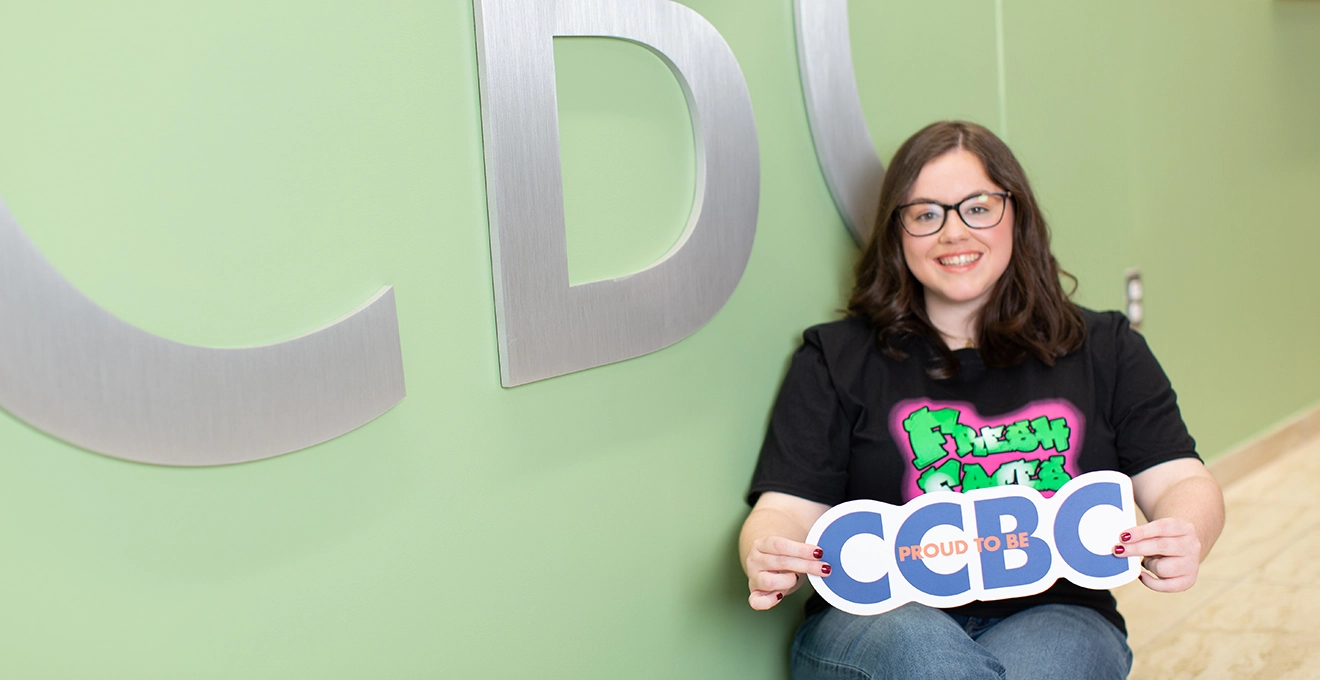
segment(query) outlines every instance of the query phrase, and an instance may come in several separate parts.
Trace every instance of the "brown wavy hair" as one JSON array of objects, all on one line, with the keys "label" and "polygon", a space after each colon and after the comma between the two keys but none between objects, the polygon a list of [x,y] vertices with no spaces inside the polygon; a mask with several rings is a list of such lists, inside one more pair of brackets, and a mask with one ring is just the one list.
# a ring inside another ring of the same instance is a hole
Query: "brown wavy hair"
[{"label": "brown wavy hair", "polygon": [[991,180],[1010,193],[1016,207],[1011,261],[978,314],[976,344],[983,362],[990,368],[1006,368],[1022,362],[1030,355],[1051,367],[1061,357],[1081,347],[1085,334],[1085,321],[1061,284],[1060,276],[1068,277],[1075,292],[1076,279],[1060,268],[1050,249],[1050,232],[1022,167],[1004,142],[983,126],[963,121],[941,121],[925,127],[904,142],[891,161],[883,178],[875,228],[855,269],[855,282],[847,307],[847,315],[867,318],[877,331],[879,349],[898,361],[909,355],[900,345],[912,346],[906,340],[923,337],[933,350],[925,370],[935,380],[956,377],[960,363],[928,318],[923,287],[906,265],[897,210],[928,161],[960,148],[979,158]]}]

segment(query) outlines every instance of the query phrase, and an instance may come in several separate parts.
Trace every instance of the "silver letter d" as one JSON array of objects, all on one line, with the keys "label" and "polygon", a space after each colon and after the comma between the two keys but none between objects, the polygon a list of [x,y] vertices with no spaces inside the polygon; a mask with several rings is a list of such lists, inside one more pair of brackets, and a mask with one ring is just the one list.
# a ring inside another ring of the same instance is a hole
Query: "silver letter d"
[{"label": "silver letter d", "polygon": [[[731,296],[749,259],[755,232],[759,197],[759,153],[749,91],[732,51],[713,26],[693,10],[668,0],[474,0],[501,381],[509,387],[644,355],[680,341],[711,319]],[[693,209],[681,238],[660,260],[643,270],[616,279],[569,286],[552,41],[554,36],[593,36],[625,39],[649,48],[667,64],[680,82],[692,117],[697,165]]]}]

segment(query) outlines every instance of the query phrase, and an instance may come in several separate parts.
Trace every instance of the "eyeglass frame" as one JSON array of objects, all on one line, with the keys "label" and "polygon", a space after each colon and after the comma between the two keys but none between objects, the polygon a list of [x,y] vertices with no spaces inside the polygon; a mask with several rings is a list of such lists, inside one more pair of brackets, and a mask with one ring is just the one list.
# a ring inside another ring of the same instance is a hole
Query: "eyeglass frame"
[{"label": "eyeglass frame", "polygon": [[[1001,224],[1004,216],[1007,212],[1006,207],[1009,200],[1013,197],[1010,191],[1003,192],[978,192],[952,205],[930,200],[923,200],[897,206],[894,210],[901,227],[906,233],[915,238],[920,238],[937,234],[941,231],[947,222],[948,211],[954,211],[968,228],[980,230],[993,228]],[[971,225],[961,213],[960,206],[966,202],[982,196],[1001,196],[1005,201],[1005,207],[995,224],[979,227]],[[936,230],[925,234],[914,234],[907,227],[901,213],[902,209],[917,205],[936,205],[941,207],[944,211],[941,224]]]}]

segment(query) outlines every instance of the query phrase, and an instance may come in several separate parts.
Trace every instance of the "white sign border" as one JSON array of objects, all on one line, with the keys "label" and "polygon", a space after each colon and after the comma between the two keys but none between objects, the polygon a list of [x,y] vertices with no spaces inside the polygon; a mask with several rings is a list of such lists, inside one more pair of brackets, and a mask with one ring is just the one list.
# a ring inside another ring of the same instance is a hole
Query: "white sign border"
[{"label": "white sign border", "polygon": [[[836,505],[824,513],[810,529],[806,542],[815,545],[827,528],[840,518],[859,512],[871,512],[883,516],[887,537],[876,537],[890,548],[884,552],[885,575],[889,577],[890,597],[883,601],[870,604],[860,604],[844,598],[829,588],[829,577],[809,576],[812,587],[831,605],[845,612],[866,616],[884,613],[912,601],[938,608],[949,608],[980,600],[999,600],[1029,596],[1045,591],[1061,577],[1085,588],[1101,590],[1117,587],[1135,580],[1141,573],[1140,558],[1129,556],[1127,569],[1116,576],[1097,577],[1084,574],[1071,567],[1059,553],[1055,537],[1055,521],[1058,509],[1075,493],[1096,483],[1115,483],[1119,486],[1123,504],[1121,511],[1125,526],[1113,529],[1115,536],[1122,530],[1136,525],[1136,507],[1130,477],[1115,471],[1096,471],[1080,475],[1066,483],[1055,495],[1047,499],[1034,489],[1019,485],[990,487],[962,493],[944,491],[925,494],[901,506],[870,500],[855,500]],[[1029,534],[1029,539],[1046,541],[1051,551],[1051,565],[1045,575],[1031,583],[988,590],[984,588],[981,560],[968,558],[967,565],[971,586],[966,592],[948,596],[931,595],[908,583],[896,566],[894,538],[903,522],[921,509],[934,504],[954,502],[960,506],[963,529],[969,537],[977,535],[974,503],[979,500],[1014,496],[1025,498],[1035,504],[1039,519],[1038,527]],[[838,564],[833,567],[841,571],[844,565]]]}]

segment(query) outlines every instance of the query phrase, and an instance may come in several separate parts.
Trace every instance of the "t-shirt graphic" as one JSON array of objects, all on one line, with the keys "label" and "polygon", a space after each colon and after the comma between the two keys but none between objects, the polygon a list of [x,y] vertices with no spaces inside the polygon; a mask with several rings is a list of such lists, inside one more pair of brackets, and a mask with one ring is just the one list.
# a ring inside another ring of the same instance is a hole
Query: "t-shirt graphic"
[{"label": "t-shirt graphic", "polygon": [[891,434],[905,460],[902,492],[904,503],[926,492],[941,490],[967,491],[979,488],[1011,484],[1029,486],[1049,497],[1080,472],[1076,462],[1082,448],[1085,420],[1074,404],[1062,399],[1036,401],[1008,414],[986,418],[981,416],[973,405],[964,402],[917,399],[901,401],[891,410],[889,421]]}]

